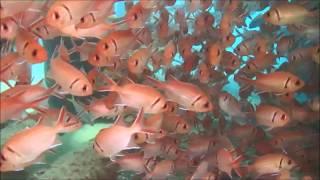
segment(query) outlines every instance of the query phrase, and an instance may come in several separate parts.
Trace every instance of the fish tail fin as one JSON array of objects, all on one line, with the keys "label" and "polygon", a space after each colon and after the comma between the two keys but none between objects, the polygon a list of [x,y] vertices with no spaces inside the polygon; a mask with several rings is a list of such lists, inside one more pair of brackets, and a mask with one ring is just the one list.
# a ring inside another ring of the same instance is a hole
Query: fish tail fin
[{"label": "fish tail fin", "polygon": [[161,88],[165,85],[164,84],[150,76],[145,76],[145,77],[147,80],[148,81],[154,86],[158,87],[156,88]]}]

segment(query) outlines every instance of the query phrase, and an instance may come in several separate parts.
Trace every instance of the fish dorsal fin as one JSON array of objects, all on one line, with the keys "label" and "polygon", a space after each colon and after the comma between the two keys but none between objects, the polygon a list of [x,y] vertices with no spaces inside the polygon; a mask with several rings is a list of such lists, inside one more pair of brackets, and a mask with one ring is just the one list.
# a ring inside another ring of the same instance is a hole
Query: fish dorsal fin
[{"label": "fish dorsal fin", "polygon": [[131,78],[127,77],[123,78],[122,78],[119,84],[121,86],[128,84],[135,84],[135,83]]},{"label": "fish dorsal fin", "polygon": [[133,129],[138,130],[138,131],[142,129],[142,121],[144,116],[144,112],[143,108],[141,108],[138,113],[133,123],[130,128]]},{"label": "fish dorsal fin", "polygon": [[124,120],[123,116],[122,115],[118,115],[114,123],[114,126],[122,126],[126,127],[127,125]]},{"label": "fish dorsal fin", "polygon": [[170,81],[180,81],[178,79],[171,74],[168,74],[167,76],[167,80]]}]

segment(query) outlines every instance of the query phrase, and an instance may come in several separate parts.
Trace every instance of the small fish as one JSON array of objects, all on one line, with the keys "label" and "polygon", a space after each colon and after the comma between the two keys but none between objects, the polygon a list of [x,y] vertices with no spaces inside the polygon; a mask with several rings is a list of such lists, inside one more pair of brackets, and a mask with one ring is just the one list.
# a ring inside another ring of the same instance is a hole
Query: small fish
[{"label": "small fish", "polygon": [[50,68],[49,72],[48,77],[56,81],[56,83],[60,86],[61,86],[63,92],[60,93],[69,93],[76,96],[88,96],[92,94],[93,92],[92,84],[90,83],[85,74],[71,65],[69,63],[58,57],[59,58],[53,59],[50,63]]},{"label": "small fish", "polygon": [[115,0],[110,0],[112,1],[96,1],[93,8],[92,9],[89,13],[85,15],[80,18],[80,22],[77,24],[75,26],[76,29],[83,28],[89,28],[101,23],[103,23],[106,18],[107,17],[112,14],[112,11],[113,5],[115,2]]},{"label": "small fish", "polygon": [[125,22],[128,26],[129,28],[134,29],[142,28],[144,27],[146,22],[149,17],[151,12],[150,9],[147,9],[142,6],[143,3],[140,2],[132,6],[125,16],[122,23]]},{"label": "small fish", "polygon": [[240,67],[241,63],[240,59],[235,55],[229,52],[225,51],[224,50],[221,61],[220,62],[221,67],[228,73],[232,73],[233,72]]},{"label": "small fish", "polygon": [[239,82],[243,82],[248,85],[253,86],[258,90],[264,92],[272,92],[281,94],[284,93],[290,92],[294,92],[300,89],[304,86],[304,81],[302,80],[298,77],[288,72],[282,71],[277,71],[267,74],[259,74],[256,76],[256,80],[253,80],[238,76],[237,75],[236,80]]},{"label": "small fish", "polygon": [[96,51],[100,54],[110,57],[115,56],[119,56],[123,54],[129,50],[132,49],[137,46],[137,41],[136,36],[130,29],[128,30],[124,30],[114,31],[110,33],[98,42],[96,47]]},{"label": "small fish", "polygon": [[37,41],[33,35],[33,34],[26,30],[22,29],[20,29],[17,35],[16,40],[16,47],[17,51],[21,57],[25,58],[28,62],[33,64],[37,63],[41,63],[47,60],[48,58],[48,54],[45,48],[40,45]]},{"label": "small fish", "polygon": [[271,8],[263,17],[266,22],[276,25],[287,25],[299,23],[310,20],[309,19],[317,15],[304,7],[300,5],[292,3],[282,3],[284,4],[279,4],[271,7]]},{"label": "small fish", "polygon": [[205,63],[203,62],[199,64],[198,67],[198,71],[196,72],[198,72],[197,76],[200,83],[205,83],[203,84],[209,83],[209,82],[211,79],[211,75],[210,71],[211,73],[210,67]]},{"label": "small fish", "polygon": [[223,49],[221,43],[217,42],[214,43],[210,42],[206,46],[204,50],[204,54],[206,58],[206,61],[212,66],[219,66],[223,53],[224,50]]},{"label": "small fish", "polygon": [[255,112],[254,111],[256,122],[259,126],[260,125],[268,127],[268,130],[272,130],[271,129],[285,126],[289,123],[291,119],[288,113],[280,108],[279,108],[275,106],[264,104],[260,104],[257,108]]},{"label": "small fish", "polygon": [[164,118],[162,122],[162,128],[169,133],[180,134],[185,134],[189,132],[191,128],[190,126],[181,116],[173,114],[164,114]]},{"label": "small fish", "polygon": [[[73,127],[74,122],[70,123],[70,121],[65,121],[65,109],[61,108],[58,118],[54,127],[45,126],[40,124],[39,123],[31,128],[19,132],[7,140],[1,151],[1,166],[0,168],[1,172],[10,171],[20,170],[26,167],[24,165],[31,165],[28,163],[34,162],[40,155],[49,150],[61,144],[58,140],[57,134],[70,131],[70,124]],[[31,142],[34,146],[29,146]]]},{"label": "small fish", "polygon": [[163,53],[162,64],[165,68],[169,69],[171,65],[175,55],[177,51],[177,48],[175,42],[172,40],[170,40],[165,47]]},{"label": "small fish", "polygon": [[60,30],[64,29],[66,27],[79,23],[81,18],[82,17],[92,8],[93,2],[94,1],[83,1],[79,0],[71,1],[61,0],[59,1],[55,1],[50,7],[47,12],[46,18],[46,22],[47,24]]},{"label": "small fish", "polygon": [[227,114],[231,116],[232,117],[244,118],[246,117],[246,113],[243,110],[243,106],[244,104],[240,102],[234,97],[228,93],[220,93],[219,96],[219,106],[222,111]]},{"label": "small fish", "polygon": [[257,54],[254,60],[251,60],[247,61],[246,66],[243,67],[243,72],[247,73],[248,74],[254,74],[258,72],[261,72],[266,69],[270,69],[274,63],[276,58],[276,56],[275,55],[270,53],[266,54],[262,53],[258,53],[260,54]]},{"label": "small fish", "polygon": [[108,80],[109,86],[99,87],[99,91],[103,92],[108,91],[116,92],[119,96],[117,104],[121,106],[125,105],[126,106],[132,107],[136,109],[144,108],[145,113],[148,113],[155,114],[163,112],[167,110],[167,100],[162,94],[152,87],[143,84],[139,84],[132,82],[132,81],[122,86],[117,85],[113,80],[107,77],[105,78]]},{"label": "small fish", "polygon": [[153,54],[151,46],[147,48],[141,48],[135,51],[129,58],[127,62],[128,64],[128,71],[133,74],[137,75],[141,75],[147,67],[146,68],[146,63],[147,65],[148,61],[152,55]]},{"label": "small fish", "polygon": [[167,81],[165,82],[161,82],[154,79],[148,76],[147,75],[147,79],[160,89],[165,91],[165,94],[168,99],[177,103],[184,109],[191,110],[197,112],[208,112],[212,110],[213,106],[208,96],[197,86],[193,84],[185,82],[180,81],[174,77],[170,75]]},{"label": "small fish", "polygon": [[290,170],[289,171],[293,169],[297,166],[296,162],[286,155],[279,153],[269,153],[271,154],[267,154],[257,157],[252,164],[247,166],[247,172],[250,173],[255,174],[255,177],[259,177],[266,174],[278,174],[282,171],[286,170]]},{"label": "small fish", "polygon": [[130,143],[132,135],[138,132],[142,131],[141,123],[144,114],[143,109],[140,109],[133,123],[130,127],[126,127],[122,125],[116,124],[118,123],[122,123],[123,119],[119,115],[114,125],[109,128],[105,128],[101,130],[100,131],[95,138],[94,142],[93,147],[98,154],[104,157],[107,157],[114,161],[115,156],[119,154],[122,150],[136,148],[138,147],[134,143]]}]

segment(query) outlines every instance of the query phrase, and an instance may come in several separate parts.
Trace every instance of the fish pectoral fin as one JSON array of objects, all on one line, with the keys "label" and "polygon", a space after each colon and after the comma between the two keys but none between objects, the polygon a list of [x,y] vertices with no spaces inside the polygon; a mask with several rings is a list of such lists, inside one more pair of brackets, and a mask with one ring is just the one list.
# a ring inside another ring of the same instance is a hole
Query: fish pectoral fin
[{"label": "fish pectoral fin", "polygon": [[50,147],[49,149],[52,149],[63,144],[62,143],[57,137],[54,142]]}]

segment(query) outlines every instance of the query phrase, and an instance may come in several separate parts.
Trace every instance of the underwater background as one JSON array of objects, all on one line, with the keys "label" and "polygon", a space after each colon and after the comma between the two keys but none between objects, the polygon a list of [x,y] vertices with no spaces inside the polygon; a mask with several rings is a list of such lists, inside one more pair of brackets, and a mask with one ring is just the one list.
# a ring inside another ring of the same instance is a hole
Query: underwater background
[{"label": "underwater background", "polygon": [[[119,171],[119,167],[115,164],[113,164],[106,158],[102,158],[92,150],[92,144],[93,140],[99,131],[112,125],[114,118],[107,119],[103,118],[96,120],[94,124],[85,123],[90,117],[87,113],[80,116],[84,123],[80,130],[71,133],[67,133],[59,135],[63,145],[54,149],[54,152],[47,152],[45,158],[45,164],[36,164],[29,167],[22,171],[10,172],[1,173],[1,180],[20,179],[32,180],[35,179],[66,179],[75,180],[86,179],[90,180],[99,179],[141,179],[144,177],[129,171]],[[260,32],[261,20],[256,20],[271,9],[271,4],[261,9],[250,11],[244,19],[244,23],[240,26],[234,26],[232,33],[236,38],[233,44],[225,48],[226,51],[236,54],[235,50],[241,42],[246,39],[241,35],[251,31]],[[0,135],[1,147],[5,143],[8,138],[17,132],[22,130],[35,124],[34,120],[26,120],[21,122],[11,122],[1,126]],[[240,86],[234,79],[234,75],[238,73],[240,69],[246,65],[246,61],[250,60],[253,56],[249,55],[240,57],[242,62],[239,68],[228,75],[228,82],[222,87],[222,91],[227,92],[238,100],[242,99],[239,94]],[[44,78],[47,85],[54,83],[46,79],[46,73],[50,67],[48,62],[41,63],[32,65],[32,84],[36,84]],[[64,105],[70,112],[75,114],[79,113],[71,102],[66,100],[54,97],[50,97],[48,103],[50,107],[59,108]],[[46,40],[38,39],[39,43],[48,51],[48,57],[52,56],[56,47],[60,44],[62,38],[58,37],[51,40]],[[118,18],[126,16],[125,1],[116,1],[113,6],[114,12]],[[306,73],[305,69],[313,65],[312,61],[307,61],[301,66],[296,66],[296,71],[301,79],[308,80],[310,75]],[[247,100],[255,109],[261,102],[259,93],[252,91]],[[286,65],[289,61],[288,56],[278,56],[273,67],[276,70]],[[310,101],[311,97],[307,94],[302,92],[295,93],[295,98],[299,104],[304,104]],[[217,27],[223,14],[213,6],[207,10],[216,18],[213,27]],[[171,14],[175,13],[176,8],[184,8],[186,5],[184,0],[176,0],[175,5],[166,7]],[[181,55],[177,52],[172,63],[172,67],[177,67],[182,65],[184,61]],[[153,74],[157,79],[164,80],[165,76],[165,72],[161,69]],[[79,68],[81,67],[87,71],[92,67],[89,65],[75,62],[73,65]],[[307,125],[308,127],[313,129],[315,132],[319,132],[319,119],[316,123]],[[64,37],[64,44],[69,49],[73,48],[69,37]],[[191,49],[195,52],[200,52],[203,45],[194,45]],[[10,88],[6,84],[1,82],[0,92],[3,92]],[[276,55],[277,42],[274,42],[271,51]],[[79,53],[70,55],[70,59],[80,59]],[[211,118],[215,128],[218,126],[218,118]],[[282,34],[290,34],[285,27],[281,27]],[[168,179],[183,179],[186,177],[180,176],[175,176]],[[301,179],[301,174],[296,174],[294,179]],[[188,26],[190,32],[193,32],[191,22]],[[193,70],[190,74],[195,75],[198,70]],[[319,75],[317,81],[313,83],[319,86]],[[1,45],[4,46],[6,40],[1,40]],[[245,153],[254,155],[254,150]],[[159,17],[160,13],[154,13],[153,16]],[[10,80],[9,83],[14,85],[14,81]],[[238,177],[234,177],[230,179],[241,179]],[[229,179],[225,175],[222,179]],[[319,173],[315,176],[319,179]],[[33,109],[28,110],[32,113]],[[133,1],[135,4],[139,1]],[[151,19],[149,23],[153,23]],[[252,3],[253,7],[256,4]]]}]

